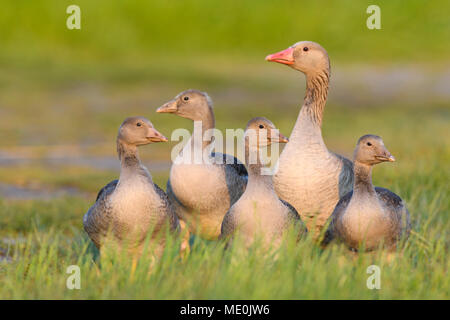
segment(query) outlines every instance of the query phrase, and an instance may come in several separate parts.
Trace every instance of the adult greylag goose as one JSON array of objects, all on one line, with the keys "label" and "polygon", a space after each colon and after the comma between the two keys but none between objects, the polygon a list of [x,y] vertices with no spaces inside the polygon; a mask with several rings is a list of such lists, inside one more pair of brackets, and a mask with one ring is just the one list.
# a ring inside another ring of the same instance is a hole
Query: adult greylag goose
[{"label": "adult greylag goose", "polygon": [[411,228],[409,213],[402,200],[398,195],[386,189],[373,186],[371,178],[373,166],[386,161],[392,162],[396,159],[389,153],[380,137],[373,135],[365,135],[359,139],[354,154],[354,183],[353,190],[340,199],[332,214],[329,228],[326,233],[323,244],[327,244],[335,238],[343,242],[354,251],[358,251],[361,247],[370,252],[382,245],[392,249],[403,236],[408,236]]},{"label": "adult greylag goose", "polygon": [[279,196],[293,205],[299,213],[306,224],[309,231],[313,231],[316,238],[331,214],[336,204],[340,198],[350,191],[352,186],[353,172],[351,161],[328,150],[322,138],[321,127],[324,108],[327,97],[330,74],[330,65],[327,52],[318,43],[303,41],[297,43],[283,51],[267,56],[266,60],[284,64],[305,74],[306,78],[306,93],[303,104],[288,143],[279,157],[278,171],[274,176],[274,187]]},{"label": "adult greylag goose", "polygon": [[[211,139],[205,137],[209,130],[213,130],[215,126],[215,120],[210,97],[206,93],[196,90],[188,90],[179,94],[173,99],[157,109],[157,113],[171,113],[194,121],[194,129],[190,139],[171,166],[170,175],[167,185],[167,194],[174,207],[176,213],[180,219],[181,227],[185,228],[187,223],[190,232],[208,240],[216,240],[220,234],[221,223],[226,212],[240,197],[244,191],[247,183],[247,172],[244,165],[234,157],[229,155],[210,152]],[[197,157],[199,153],[201,157],[199,162]]]},{"label": "adult greylag goose", "polygon": [[221,232],[221,238],[231,240],[232,237],[238,236],[244,241],[246,245],[250,245],[256,239],[262,240],[265,245],[276,245],[280,241],[283,234],[290,227],[298,228],[299,236],[306,230],[301,225],[301,220],[296,210],[288,203],[280,199],[274,190],[271,175],[262,171],[265,166],[262,157],[262,149],[274,143],[285,143],[289,140],[277,130],[271,121],[262,117],[257,117],[250,120],[246,126],[245,135],[245,159],[248,172],[248,183],[245,192],[226,214],[222,223]]},{"label": "adult greylag goose", "polygon": [[167,142],[166,138],[156,130],[150,121],[142,117],[132,117],[126,119],[119,128],[117,139],[117,150],[121,164],[120,176],[118,180],[114,180],[101,189],[94,204],[83,217],[83,227],[95,245],[101,250],[106,246],[113,245],[118,248],[123,248],[132,255],[140,255],[144,247],[145,241],[149,233],[151,233],[149,247],[154,247],[151,255],[157,257],[161,255],[165,245],[167,226],[174,232],[179,226],[178,219],[171,208],[170,203],[165,193],[152,181],[152,177],[146,168],[142,165],[138,155],[137,146],[158,142]]}]

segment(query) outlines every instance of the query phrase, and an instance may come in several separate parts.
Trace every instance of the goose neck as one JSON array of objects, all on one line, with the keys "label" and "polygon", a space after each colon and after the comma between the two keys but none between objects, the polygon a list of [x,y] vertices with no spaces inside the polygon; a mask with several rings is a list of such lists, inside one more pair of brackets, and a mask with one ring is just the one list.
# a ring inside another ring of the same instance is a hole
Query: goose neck
[{"label": "goose neck", "polygon": [[135,171],[140,168],[141,168],[141,164],[140,159],[138,153],[137,146],[128,144],[120,139],[117,139],[117,151],[121,165],[121,174],[128,174]]},{"label": "goose neck", "polygon": [[[200,117],[194,121],[194,126],[193,133],[191,139],[191,143],[192,147],[196,148],[200,145],[202,150],[210,144],[212,140],[212,136],[213,132],[212,131],[215,127],[215,119],[213,111],[210,107],[208,111]],[[201,145],[200,143],[201,140]]]},{"label": "goose neck", "polygon": [[271,189],[273,188],[272,183],[272,176],[270,175],[264,174],[263,169],[266,167],[262,160],[262,156],[260,148],[254,147],[255,148],[249,147],[248,139],[246,139],[245,146],[245,161],[248,173],[249,185],[259,184]]},{"label": "goose neck", "polygon": [[354,184],[353,188],[354,196],[358,196],[359,195],[368,193],[375,194],[375,190],[372,181],[372,166],[355,161],[354,166]]},{"label": "goose neck", "polygon": [[290,142],[300,146],[308,146],[307,150],[316,152],[328,152],[322,138],[321,127],[324,108],[327,99],[329,78],[329,71],[324,71],[319,73],[306,75],[306,80],[307,84],[306,88],[306,92],[303,105],[299,113],[295,126],[291,135]]},{"label": "goose neck", "polygon": [[306,75],[306,92],[302,109],[305,109],[305,115],[308,115],[309,121],[318,127],[321,127],[322,123],[323,113],[328,94],[329,80],[330,75],[328,70],[324,70],[313,74]]}]

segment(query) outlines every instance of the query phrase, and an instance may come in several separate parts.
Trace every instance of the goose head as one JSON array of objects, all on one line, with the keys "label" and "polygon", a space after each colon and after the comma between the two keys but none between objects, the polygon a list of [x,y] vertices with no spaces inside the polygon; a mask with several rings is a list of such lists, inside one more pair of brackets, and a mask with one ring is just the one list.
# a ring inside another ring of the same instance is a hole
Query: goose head
[{"label": "goose head", "polygon": [[266,118],[262,117],[255,117],[249,121],[245,129],[244,135],[250,149],[258,149],[261,147],[266,147],[274,143],[286,143],[290,140],[282,134],[281,134],[272,122]]},{"label": "goose head", "polygon": [[168,142],[167,138],[154,128],[153,124],[147,119],[143,117],[129,117],[123,121],[119,129],[117,139],[121,142],[131,146],[135,146],[144,145],[157,142]]},{"label": "goose head", "polygon": [[309,41],[301,41],[280,52],[268,55],[265,59],[270,62],[275,62],[287,65],[307,75],[313,75],[324,72],[329,72],[330,64],[328,55],[325,49],[317,43]]},{"label": "goose head", "polygon": [[394,162],[395,160],[394,156],[389,152],[385,146],[381,137],[374,135],[364,135],[358,140],[356,148],[354,152],[354,161],[357,162],[368,165],[374,165],[383,162]]},{"label": "goose head", "polygon": [[157,109],[156,112],[161,113],[172,113],[185,118],[195,121],[199,121],[204,119],[210,115],[212,111],[212,101],[207,93],[196,90],[187,90],[180,93],[173,99],[169,101]]}]

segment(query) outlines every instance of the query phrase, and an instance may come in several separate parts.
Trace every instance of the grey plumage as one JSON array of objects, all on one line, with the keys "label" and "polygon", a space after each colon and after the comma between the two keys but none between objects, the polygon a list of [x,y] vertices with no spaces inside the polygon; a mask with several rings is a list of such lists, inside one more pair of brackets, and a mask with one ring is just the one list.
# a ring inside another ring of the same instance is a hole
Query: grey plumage
[{"label": "grey plumage", "polygon": [[[220,228],[224,215],[230,207],[242,194],[247,183],[247,172],[243,164],[234,157],[229,155],[213,152],[205,156],[205,151],[211,145],[210,141],[197,141],[197,136],[201,140],[207,132],[214,129],[215,122],[211,99],[206,93],[195,90],[188,90],[179,94],[172,100],[157,109],[158,113],[172,113],[191,120],[195,123],[201,123],[200,128],[194,124],[194,130],[190,139],[171,167],[169,180],[167,184],[167,194],[182,225],[186,224],[190,231],[205,239],[216,240],[220,234]],[[199,164],[194,161],[194,155],[197,151],[205,157]]]},{"label": "grey plumage", "polygon": [[386,247],[391,248],[395,247],[399,240],[404,237],[408,237],[411,229],[410,215],[403,201],[399,196],[385,188],[373,187],[371,179],[372,166],[383,161],[396,161],[385,148],[380,136],[366,135],[359,139],[355,154],[355,177],[354,190],[348,193],[339,200],[330,218],[330,223],[323,240],[322,244],[327,245],[332,241],[336,239],[342,242],[356,252],[362,244],[366,251],[374,250],[382,244]]},{"label": "grey plumage", "polygon": [[[262,239],[266,245],[271,246],[279,244],[282,235],[292,226],[298,233],[299,238],[306,231],[295,208],[285,201],[280,199],[274,191],[271,176],[261,174],[261,169],[264,167],[260,159],[259,150],[274,142],[287,142],[286,138],[279,134],[278,137],[268,139],[259,132],[265,132],[269,137],[277,130],[270,121],[264,118],[258,117],[249,121],[245,134],[246,165],[248,169],[249,177],[249,181],[245,191],[236,203],[233,204],[224,217],[221,228],[221,234],[220,238],[230,241],[237,235],[241,236],[248,246],[256,239]],[[248,138],[249,129],[257,131],[258,136],[252,144]],[[250,163],[250,159],[256,159],[256,163]],[[267,144],[262,144],[262,141],[268,141]],[[258,131],[262,126],[264,131]]]},{"label": "grey plumage", "polygon": [[[374,187],[379,200],[383,205],[384,208],[389,215],[389,226],[387,236],[383,239],[385,246],[390,247],[394,246],[401,238],[409,236],[411,228],[410,213],[399,196],[387,189],[379,187]],[[352,240],[351,236],[348,235],[345,225],[342,220],[342,218],[353,194],[353,190],[341,198],[338,203],[330,218],[330,224],[325,234],[322,244],[326,246],[334,240],[340,240],[345,243],[347,243],[352,250],[357,251],[359,248],[360,243]],[[377,248],[377,245],[368,246],[366,245],[365,249],[369,251]],[[376,243],[380,244],[381,242]]]},{"label": "grey plumage", "polygon": [[90,208],[83,218],[83,223],[84,229],[90,238],[97,248],[100,248],[101,246],[102,239],[106,237],[112,219],[111,215],[111,208],[108,201],[111,194],[115,189],[118,182],[118,180],[114,180],[109,183],[101,189],[97,196],[95,204]]},{"label": "grey plumage", "polygon": [[343,197],[346,194],[352,189],[353,179],[353,162],[348,159],[338,154],[334,153],[331,153],[334,154],[341,161],[342,165],[342,166],[338,180],[339,194],[339,198]]},{"label": "grey plumage", "polygon": [[241,162],[235,157],[227,154],[212,152],[211,158],[218,159],[222,158],[222,162],[224,166],[225,173],[227,186],[229,192],[230,200],[231,205],[235,203],[243,193],[245,189],[248,182],[248,173],[245,165]]},{"label": "grey plumage", "polygon": [[318,237],[323,226],[331,214],[339,198],[351,190],[353,178],[352,162],[347,159],[328,150],[323,140],[321,129],[324,108],[327,98],[330,75],[330,65],[327,52],[319,44],[304,40],[281,52],[268,56],[266,60],[286,64],[306,75],[306,92],[303,105],[300,111],[289,141],[279,158],[278,171],[274,176],[274,187],[279,196],[293,205],[299,213],[306,224],[309,231],[313,231],[314,237]]},{"label": "grey plumage", "polygon": [[96,198],[96,202],[101,198],[103,198],[110,194],[115,188],[116,187],[119,180],[117,179],[112,181],[103,187],[99,192]]},{"label": "grey plumage", "polygon": [[212,158],[219,159],[221,158],[222,163],[226,164],[227,168],[229,168],[229,170],[233,170],[236,174],[246,179],[248,177],[248,173],[246,168],[244,167],[246,166],[235,157],[227,154],[212,152],[211,155]]},{"label": "grey plumage", "polygon": [[[236,164],[221,164],[203,165],[199,164],[181,165],[173,164],[171,170],[170,177],[167,183],[167,194],[173,207],[179,218],[188,224],[190,232],[209,240],[216,240],[220,234],[220,226],[224,216],[229,207],[236,202],[245,190],[247,183],[247,175],[245,175],[245,167],[236,160]],[[172,184],[175,183],[175,192]],[[215,158],[211,156],[212,160]]]},{"label": "grey plumage", "polygon": [[126,119],[119,130],[119,134],[117,140],[119,157],[121,161],[121,171],[120,178],[109,183],[99,191],[95,204],[88,210],[83,219],[83,227],[95,245],[102,250],[106,244],[112,244],[120,249],[126,245],[126,250],[130,253],[140,255],[142,252],[146,239],[148,235],[155,246],[152,255],[160,256],[165,245],[166,227],[175,232],[179,227],[179,222],[164,191],[154,184],[151,176],[145,167],[141,164],[137,154],[137,146],[152,142],[167,141],[167,139],[154,129],[152,124],[144,118],[137,117]]}]

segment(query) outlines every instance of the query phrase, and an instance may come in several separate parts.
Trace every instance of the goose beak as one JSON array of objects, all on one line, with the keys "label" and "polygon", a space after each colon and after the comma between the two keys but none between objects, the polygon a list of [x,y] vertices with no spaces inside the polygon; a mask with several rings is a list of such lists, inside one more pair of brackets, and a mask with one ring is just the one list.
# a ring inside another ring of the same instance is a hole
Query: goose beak
[{"label": "goose beak", "polygon": [[152,142],[167,142],[168,140],[167,138],[154,128],[150,128],[148,133],[147,135],[147,139]]},{"label": "goose beak", "polygon": [[175,113],[177,110],[177,101],[175,100],[171,100],[160,107],[155,111],[158,113]]},{"label": "goose beak", "polygon": [[276,62],[287,65],[291,65],[294,64],[294,55],[293,57],[294,48],[290,47],[282,51],[266,56],[265,60],[271,62]]},{"label": "goose beak", "polygon": [[269,142],[272,143],[285,143],[289,142],[289,139],[281,133],[277,133],[279,134],[277,136],[275,132],[275,135],[273,137],[269,138]]},{"label": "goose beak", "polygon": [[279,133],[279,141],[277,142],[281,143],[285,143],[289,142],[289,139],[281,133]]},{"label": "goose beak", "polygon": [[376,156],[376,160],[377,159],[384,162],[395,162],[396,160],[394,156],[387,151],[386,152],[384,155],[380,156]]}]

